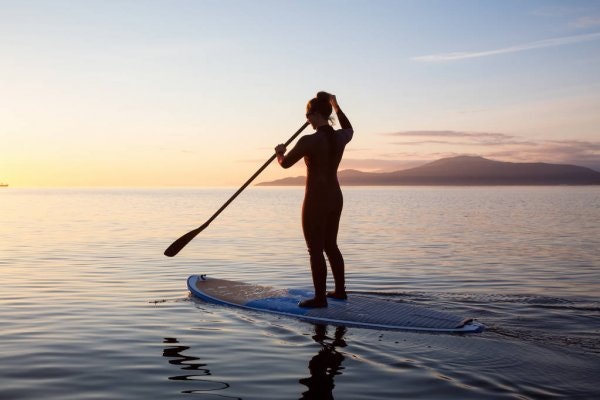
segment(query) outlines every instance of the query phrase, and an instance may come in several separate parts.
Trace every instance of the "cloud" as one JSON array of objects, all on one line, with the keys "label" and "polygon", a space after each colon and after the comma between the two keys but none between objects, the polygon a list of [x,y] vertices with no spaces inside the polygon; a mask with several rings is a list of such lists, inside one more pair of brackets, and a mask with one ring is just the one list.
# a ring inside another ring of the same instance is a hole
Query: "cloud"
[{"label": "cloud", "polygon": [[579,18],[577,20],[573,21],[570,25],[576,28],[580,28],[584,29],[585,28],[594,27],[600,25],[600,16],[587,16]]},{"label": "cloud", "polygon": [[538,144],[530,141],[524,141],[512,135],[501,133],[477,132],[453,131],[445,130],[439,131],[406,131],[391,133],[385,135],[403,138],[410,138],[417,137],[423,139],[415,141],[405,141],[397,142],[394,144],[407,145],[417,145],[440,144],[468,146],[496,146],[513,144],[514,145],[528,145],[533,146]]},{"label": "cloud", "polygon": [[476,52],[452,52],[413,57],[411,58],[413,61],[435,63],[454,61],[473,58],[478,58],[502,54],[519,52],[536,49],[559,46],[600,39],[600,32],[592,33],[565,37],[541,40],[512,46],[503,48]]},{"label": "cloud", "polygon": [[[405,131],[390,133],[383,135],[404,139],[420,138],[424,140],[411,140],[396,142],[394,144],[405,146],[415,151],[411,154],[407,153],[387,154],[385,159],[420,160],[434,161],[439,158],[457,155],[477,155],[501,161],[526,162],[542,162],[578,165],[600,170],[600,141],[566,140],[526,140],[518,136],[501,133],[454,131],[450,130],[424,130],[422,131]],[[435,153],[430,151],[435,149]]]},{"label": "cloud", "polygon": [[512,139],[514,136],[501,133],[475,132],[456,131],[448,130],[421,130],[419,131],[402,131],[385,134],[386,135],[401,137],[436,137],[455,138],[457,137],[462,138],[467,137],[471,138],[500,139]]},{"label": "cloud", "polygon": [[528,162],[541,162],[580,165],[600,171],[600,142],[595,142],[571,140],[547,140],[541,142],[535,147],[516,147],[486,152],[482,155],[492,158],[499,158],[507,161]]},{"label": "cloud", "polygon": [[477,141],[470,141],[472,142],[465,141],[461,142],[457,141],[443,140],[423,140],[421,141],[416,141],[398,142],[395,144],[402,145],[419,145],[438,144],[466,146],[497,146],[516,145],[520,145],[535,146],[539,144],[533,142],[527,141],[483,141],[485,140]]},{"label": "cloud", "polygon": [[536,16],[547,17],[559,17],[571,15],[580,12],[585,11],[585,9],[581,7],[573,7],[572,5],[566,6],[553,5],[547,6],[540,7],[532,11],[531,14]]}]

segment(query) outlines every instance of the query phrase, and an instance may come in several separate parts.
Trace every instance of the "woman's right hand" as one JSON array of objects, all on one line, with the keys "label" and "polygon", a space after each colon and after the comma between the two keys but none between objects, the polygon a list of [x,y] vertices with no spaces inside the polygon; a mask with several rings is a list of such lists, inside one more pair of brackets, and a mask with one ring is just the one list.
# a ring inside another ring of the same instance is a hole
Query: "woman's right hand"
[{"label": "woman's right hand", "polygon": [[330,94],[329,101],[333,109],[337,112],[339,109],[339,104],[338,104],[336,96],[332,94]]},{"label": "woman's right hand", "polygon": [[286,150],[286,146],[284,144],[280,144],[275,147],[275,153],[278,154],[285,154]]}]

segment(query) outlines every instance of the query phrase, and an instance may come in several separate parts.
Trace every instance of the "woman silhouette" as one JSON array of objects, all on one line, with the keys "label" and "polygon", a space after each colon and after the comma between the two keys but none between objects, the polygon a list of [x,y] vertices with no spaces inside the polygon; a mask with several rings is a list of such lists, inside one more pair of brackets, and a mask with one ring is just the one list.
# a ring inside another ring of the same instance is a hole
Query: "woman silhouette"
[{"label": "woman silhouette", "polygon": [[[352,139],[353,131],[351,124],[340,108],[335,95],[320,91],[316,97],[310,100],[306,107],[306,117],[316,132],[312,134],[301,137],[295,146],[286,154],[286,147],[282,144],[278,145],[275,150],[279,164],[284,168],[289,168],[303,157],[307,167],[305,195],[302,210],[302,228],[310,256],[310,262],[315,293],[315,297],[301,301],[299,307],[327,307],[327,298],[346,299],[344,268],[344,260],[337,244],[337,236],[343,204],[343,197],[337,177],[337,170],[343,155],[346,144]],[[335,288],[334,292],[326,292],[326,283],[327,269],[323,251],[327,255],[334,278]],[[342,129],[335,131],[328,121],[334,109]]]}]

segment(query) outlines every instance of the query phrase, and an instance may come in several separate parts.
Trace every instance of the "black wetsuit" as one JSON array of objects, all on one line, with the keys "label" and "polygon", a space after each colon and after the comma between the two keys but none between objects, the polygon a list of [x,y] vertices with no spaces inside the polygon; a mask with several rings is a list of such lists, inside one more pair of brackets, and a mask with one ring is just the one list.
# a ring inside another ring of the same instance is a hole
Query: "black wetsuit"
[{"label": "black wetsuit", "polygon": [[327,270],[323,252],[327,254],[334,278],[336,289],[339,293],[344,292],[344,261],[341,253],[337,245],[337,236],[343,204],[343,197],[337,177],[337,169],[342,158],[346,144],[352,139],[353,129],[348,119],[340,110],[337,114],[342,130],[334,130],[330,125],[320,126],[314,134],[303,136],[292,150],[288,152],[280,163],[282,167],[288,168],[296,163],[303,156],[307,167],[307,175],[305,195],[302,211],[302,226],[309,253],[314,286],[315,290],[315,296],[325,296]]}]

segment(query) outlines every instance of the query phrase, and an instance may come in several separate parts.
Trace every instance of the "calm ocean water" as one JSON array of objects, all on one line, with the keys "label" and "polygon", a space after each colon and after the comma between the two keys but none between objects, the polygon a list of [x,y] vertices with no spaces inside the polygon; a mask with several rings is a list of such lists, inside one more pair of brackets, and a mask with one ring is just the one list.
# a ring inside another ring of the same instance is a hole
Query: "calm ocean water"
[{"label": "calm ocean water", "polygon": [[393,188],[344,188],[345,206],[339,243],[347,263],[348,290],[475,317],[489,327],[483,334],[459,336],[316,326],[292,319],[210,305],[190,298],[186,288],[186,276],[196,273],[275,286],[309,288],[311,280],[299,219],[303,191],[299,188],[250,188],[174,259],[161,254],[174,239],[203,223],[236,189],[86,189],[0,189],[0,399],[179,399],[475,399],[600,398],[600,187],[397,187]]}]

